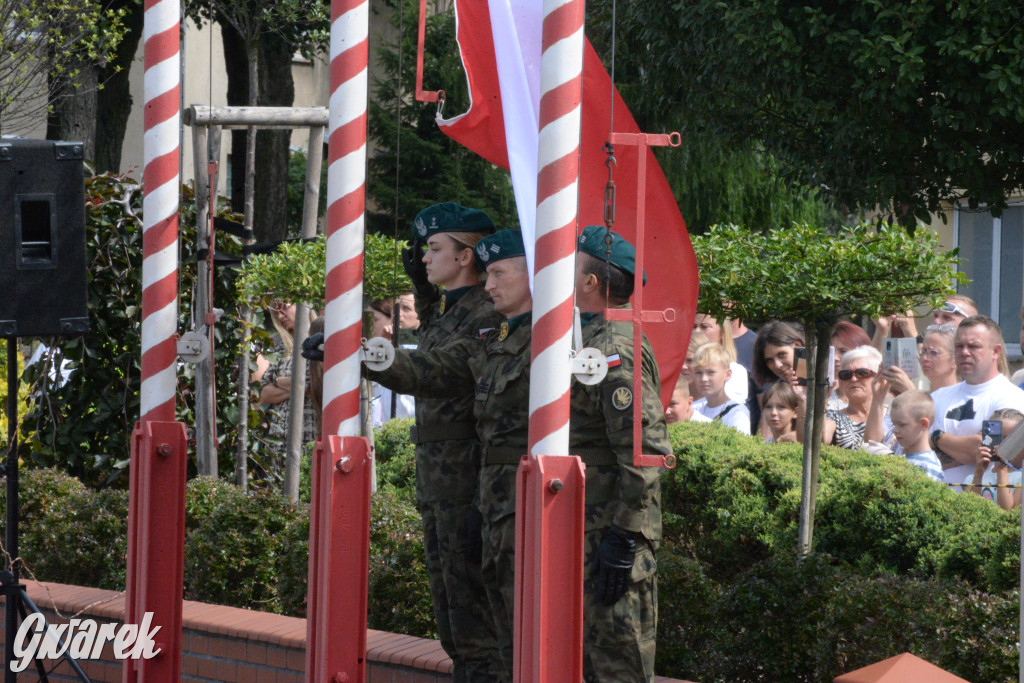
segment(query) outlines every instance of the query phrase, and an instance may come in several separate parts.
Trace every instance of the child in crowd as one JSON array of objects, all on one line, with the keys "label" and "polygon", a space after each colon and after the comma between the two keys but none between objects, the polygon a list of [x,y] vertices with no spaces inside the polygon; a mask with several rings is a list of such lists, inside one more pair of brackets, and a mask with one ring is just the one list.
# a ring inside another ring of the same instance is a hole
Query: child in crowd
[{"label": "child in crowd", "polygon": [[694,412],[692,408],[694,400],[690,392],[688,379],[680,373],[669,406],[665,409],[666,423],[671,424],[685,421],[704,422],[711,421],[699,413]]},{"label": "child in crowd", "polygon": [[732,373],[730,367],[731,358],[722,345],[712,343],[699,347],[694,355],[693,371],[704,396],[693,404],[693,410],[714,421],[720,421],[746,435],[750,434],[750,415],[746,406],[729,398],[724,388]]},{"label": "child in crowd", "polygon": [[[1002,508],[1008,510],[1021,505],[1021,465],[1024,458],[1024,451],[1016,456],[1012,462],[1000,458],[998,445],[990,446],[983,444],[979,449],[975,473],[964,481],[964,488],[995,502]],[[1024,418],[1024,413],[1011,409],[1001,409],[993,412],[988,420],[999,420],[1002,425],[1002,434],[1004,439]]]},{"label": "child in crowd", "polygon": [[790,383],[779,380],[771,383],[762,391],[762,415],[771,432],[771,436],[765,439],[766,443],[772,442],[777,443],[796,442],[800,439],[796,429],[800,404],[799,398]]},{"label": "child in crowd", "polygon": [[709,343],[708,338],[702,333],[694,330],[691,335],[688,347],[680,373],[680,377],[685,377],[688,383],[689,390],[689,394],[695,401],[703,397],[693,371],[693,359],[697,349],[704,345]]},{"label": "child in crowd", "polygon": [[932,480],[940,482],[944,481],[943,470],[936,454],[931,448],[929,442],[930,429],[934,419],[934,403],[930,396],[923,391],[911,390],[901,394],[892,401],[890,414],[893,425],[895,439],[899,444],[908,462],[922,469]]}]

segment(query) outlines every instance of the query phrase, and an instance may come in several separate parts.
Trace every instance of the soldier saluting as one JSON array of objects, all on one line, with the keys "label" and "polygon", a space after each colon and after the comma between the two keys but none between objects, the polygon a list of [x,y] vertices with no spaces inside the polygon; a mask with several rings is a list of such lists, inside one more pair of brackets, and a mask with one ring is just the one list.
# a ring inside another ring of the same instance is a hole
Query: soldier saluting
[{"label": "soldier saluting", "polygon": [[[480,329],[435,348],[425,350],[422,333],[419,350],[397,349],[394,364],[384,372],[364,371],[366,376],[397,392],[416,396],[418,409],[423,399],[469,397],[472,401],[472,411],[481,448],[476,504],[466,513],[467,553],[481,558],[481,570],[497,640],[498,657],[491,681],[511,681],[513,666],[513,623],[514,607],[515,491],[517,466],[528,447],[528,415],[532,298],[521,230],[502,230],[479,240],[473,252],[478,269],[487,273],[486,292],[491,295],[494,309],[501,317],[493,329]],[[434,269],[429,252],[423,257],[430,273]]]}]

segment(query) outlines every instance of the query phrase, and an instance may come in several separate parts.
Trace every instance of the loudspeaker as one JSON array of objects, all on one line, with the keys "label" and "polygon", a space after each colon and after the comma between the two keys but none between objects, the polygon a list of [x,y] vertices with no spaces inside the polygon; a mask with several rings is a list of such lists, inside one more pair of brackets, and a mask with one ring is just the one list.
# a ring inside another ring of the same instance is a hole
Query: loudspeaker
[{"label": "loudspeaker", "polygon": [[85,199],[82,143],[0,138],[0,337],[63,336],[79,335],[88,331],[85,231]]}]

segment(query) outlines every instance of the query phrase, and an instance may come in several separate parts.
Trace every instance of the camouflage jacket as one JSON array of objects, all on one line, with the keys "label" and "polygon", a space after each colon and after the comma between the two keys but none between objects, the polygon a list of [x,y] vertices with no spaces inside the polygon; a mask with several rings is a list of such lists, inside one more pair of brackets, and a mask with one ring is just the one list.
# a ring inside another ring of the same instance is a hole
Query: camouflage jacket
[{"label": "camouflage jacket", "polygon": [[[588,386],[575,381],[571,390],[570,453],[581,455],[588,464],[586,474],[586,530],[608,527],[613,523],[621,529],[642,533],[655,547],[660,543],[662,532],[660,482],[661,468],[633,466],[633,377],[634,361],[632,327],[628,322],[608,322],[599,314],[583,326],[583,346],[600,349],[609,359],[609,374],[600,384]],[[642,341],[642,385],[643,453],[668,455],[671,451],[660,395],[660,376],[652,350],[645,336]]]},{"label": "camouflage jacket", "polygon": [[[474,403],[472,392],[448,398],[421,398],[416,401],[416,424],[411,433],[412,440],[416,445],[416,479],[417,497],[420,502],[473,499],[477,489],[481,456],[473,411]],[[502,317],[493,310],[493,303],[480,284],[464,290],[456,290],[458,297],[452,304],[449,294],[432,299],[432,307],[422,307],[418,291],[416,301],[420,319],[418,350],[426,352],[441,351],[454,346],[466,351],[470,347],[482,347],[481,331],[499,327]]]},{"label": "camouflage jacket", "polygon": [[416,396],[416,400],[472,396],[477,434],[482,445],[484,470],[480,478],[481,512],[492,521],[514,512],[514,478],[519,458],[527,452],[528,438],[530,345],[531,339],[531,315],[525,314],[485,333],[482,348],[479,340],[459,337],[441,349],[430,351],[397,349],[393,365],[384,372],[363,371],[366,376],[397,392]]}]

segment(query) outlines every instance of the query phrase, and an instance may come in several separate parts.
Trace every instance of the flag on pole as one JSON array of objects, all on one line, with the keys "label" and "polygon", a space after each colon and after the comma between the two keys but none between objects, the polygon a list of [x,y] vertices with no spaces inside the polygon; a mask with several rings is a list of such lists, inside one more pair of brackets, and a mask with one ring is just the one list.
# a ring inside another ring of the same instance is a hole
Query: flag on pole
[{"label": "flag on pole", "polygon": [[[542,5],[534,0],[456,0],[457,38],[472,100],[468,112],[448,119],[438,117],[437,123],[446,135],[493,163],[511,171],[519,216],[532,272],[536,200],[542,17]],[[639,152],[648,155],[644,195],[638,205],[645,211],[645,245],[643,260],[649,283],[644,289],[644,305],[649,310],[674,309],[675,316],[672,322],[645,324],[644,329],[659,363],[662,386],[661,399],[667,406],[685,356],[696,309],[698,282],[696,260],[683,219],[671,190],[651,150],[645,146],[621,145],[615,147],[616,214],[613,229],[633,243],[636,233]],[[584,58],[579,210],[579,229],[591,224],[604,225],[604,189],[609,176],[603,147],[609,136],[613,120],[615,133],[641,132],[592,46],[586,40]]]}]

